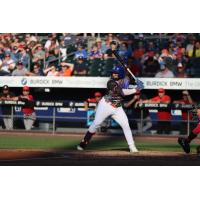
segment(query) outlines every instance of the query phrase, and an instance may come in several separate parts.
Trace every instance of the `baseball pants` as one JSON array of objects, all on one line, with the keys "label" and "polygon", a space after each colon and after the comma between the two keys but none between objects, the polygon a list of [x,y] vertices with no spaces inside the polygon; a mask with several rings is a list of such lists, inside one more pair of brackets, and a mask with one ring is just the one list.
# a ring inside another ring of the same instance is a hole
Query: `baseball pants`
[{"label": "baseball pants", "polygon": [[32,127],[36,119],[36,115],[34,111],[32,114],[27,114],[29,115],[25,114],[24,115],[24,125],[26,130],[31,130]]},{"label": "baseball pants", "polygon": [[95,133],[96,131],[100,126],[105,119],[110,116],[120,125],[123,130],[126,140],[129,146],[135,145],[134,144],[134,142],[131,130],[129,124],[128,119],[122,107],[114,107],[108,102],[106,102],[104,98],[102,98],[97,107],[95,118],[88,130],[91,133]]},{"label": "baseball pants", "polygon": [[12,130],[13,128],[13,122],[12,118],[8,116],[8,117],[3,118],[3,120],[6,130]]}]

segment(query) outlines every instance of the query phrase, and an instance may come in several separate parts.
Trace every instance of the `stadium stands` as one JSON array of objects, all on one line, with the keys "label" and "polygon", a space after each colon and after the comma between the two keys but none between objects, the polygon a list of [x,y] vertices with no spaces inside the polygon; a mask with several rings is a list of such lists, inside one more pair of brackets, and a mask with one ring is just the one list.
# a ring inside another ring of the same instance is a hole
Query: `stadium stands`
[{"label": "stadium stands", "polygon": [[[124,60],[130,63],[130,58],[133,65],[132,72],[139,70],[141,77],[154,77],[158,70],[152,62],[166,62],[166,67],[176,74],[177,65],[181,63],[184,67],[184,71],[187,77],[200,77],[200,55],[199,34],[116,34],[99,34],[95,36],[84,36],[84,34],[60,34],[62,33],[54,34],[4,34],[6,33],[0,35],[0,76],[6,76],[11,75],[16,66],[16,63],[20,60],[29,71],[29,75],[36,76],[33,72],[34,65],[38,64],[42,71],[51,66],[56,65],[57,70],[60,71],[60,62],[65,61],[69,63],[76,63],[77,55],[86,58],[88,67],[86,76],[109,76],[109,71],[116,62],[115,58],[107,53],[107,51],[111,46],[111,42],[116,41],[120,55],[124,56]],[[155,67],[153,71],[146,70],[147,68],[147,64]],[[81,45],[82,50],[78,49]],[[96,51],[92,48],[97,47]]]}]

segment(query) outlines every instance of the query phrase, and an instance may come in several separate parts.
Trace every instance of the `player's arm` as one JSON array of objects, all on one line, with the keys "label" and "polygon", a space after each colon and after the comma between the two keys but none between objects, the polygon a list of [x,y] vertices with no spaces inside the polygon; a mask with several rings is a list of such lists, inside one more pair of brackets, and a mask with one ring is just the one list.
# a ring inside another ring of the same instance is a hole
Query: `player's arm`
[{"label": "player's arm", "polygon": [[187,90],[182,93],[186,95],[187,95],[188,100],[190,104],[193,104],[194,102],[188,91]]},{"label": "player's arm", "polygon": [[127,108],[128,108],[139,99],[135,96],[134,95],[133,100],[132,98],[129,102],[125,103],[124,102],[124,107]]}]

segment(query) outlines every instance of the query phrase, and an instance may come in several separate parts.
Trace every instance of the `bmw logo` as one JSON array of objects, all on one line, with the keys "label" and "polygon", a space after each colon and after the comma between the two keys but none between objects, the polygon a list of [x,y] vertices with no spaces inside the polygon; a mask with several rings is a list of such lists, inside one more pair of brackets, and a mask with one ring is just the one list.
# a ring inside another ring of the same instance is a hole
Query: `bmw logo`
[{"label": "bmw logo", "polygon": [[22,85],[26,85],[27,83],[27,79],[26,78],[22,78],[21,83]]}]

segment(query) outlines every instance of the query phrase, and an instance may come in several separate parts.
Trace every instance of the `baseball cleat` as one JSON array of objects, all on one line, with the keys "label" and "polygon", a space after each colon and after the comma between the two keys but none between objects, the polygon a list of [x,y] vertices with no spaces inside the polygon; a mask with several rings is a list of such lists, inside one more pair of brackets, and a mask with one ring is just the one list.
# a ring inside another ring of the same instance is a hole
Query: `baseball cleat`
[{"label": "baseball cleat", "polygon": [[77,147],[77,150],[83,151],[86,147],[88,143],[84,140],[83,139]]},{"label": "baseball cleat", "polygon": [[188,153],[186,154],[190,153],[190,145],[186,140],[185,138],[178,138],[178,142],[180,146],[181,146],[185,153]]},{"label": "baseball cleat", "polygon": [[82,151],[85,149],[83,148],[79,145],[77,145],[77,150]]},{"label": "baseball cleat", "polygon": [[134,146],[132,147],[130,147],[130,153],[138,153],[139,152],[137,148]]}]

